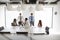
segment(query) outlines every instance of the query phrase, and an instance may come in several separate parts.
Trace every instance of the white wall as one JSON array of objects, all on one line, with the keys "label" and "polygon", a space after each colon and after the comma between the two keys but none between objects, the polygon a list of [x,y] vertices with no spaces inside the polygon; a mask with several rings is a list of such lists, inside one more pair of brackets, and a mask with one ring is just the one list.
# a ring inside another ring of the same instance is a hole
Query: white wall
[{"label": "white wall", "polygon": [[59,1],[58,6],[57,4],[54,8],[54,13],[57,12],[57,15],[54,14],[53,17],[53,33],[56,34],[60,34],[60,3]]},{"label": "white wall", "polygon": [[0,5],[0,27],[3,26],[5,27],[5,21],[4,10],[4,5]]},{"label": "white wall", "polygon": [[[50,27],[50,34],[60,34],[60,3],[59,1],[57,5],[50,5],[50,7],[53,7],[53,24],[51,29]],[[55,15],[55,12],[57,12],[57,15]]]}]

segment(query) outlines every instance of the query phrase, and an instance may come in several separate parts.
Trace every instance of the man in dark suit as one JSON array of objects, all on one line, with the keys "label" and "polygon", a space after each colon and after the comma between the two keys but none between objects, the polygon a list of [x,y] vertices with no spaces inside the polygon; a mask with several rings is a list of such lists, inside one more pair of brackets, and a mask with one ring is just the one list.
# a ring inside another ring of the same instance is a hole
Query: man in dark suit
[{"label": "man in dark suit", "polygon": [[49,35],[49,27],[47,25],[45,29],[47,35],[48,33]]}]

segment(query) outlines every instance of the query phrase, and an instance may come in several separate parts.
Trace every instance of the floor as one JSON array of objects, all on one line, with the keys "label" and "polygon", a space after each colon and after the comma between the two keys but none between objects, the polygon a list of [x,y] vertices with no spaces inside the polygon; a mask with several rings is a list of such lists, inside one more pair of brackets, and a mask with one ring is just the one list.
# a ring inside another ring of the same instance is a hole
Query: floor
[{"label": "floor", "polygon": [[60,35],[36,35],[32,36],[33,39],[38,40],[60,40]]},{"label": "floor", "polygon": [[0,40],[29,40],[31,39],[27,36],[23,35],[11,34],[0,34]]},{"label": "floor", "polygon": [[3,34],[5,35],[0,34],[0,40],[60,40],[60,35],[34,35],[28,36],[17,34]]}]

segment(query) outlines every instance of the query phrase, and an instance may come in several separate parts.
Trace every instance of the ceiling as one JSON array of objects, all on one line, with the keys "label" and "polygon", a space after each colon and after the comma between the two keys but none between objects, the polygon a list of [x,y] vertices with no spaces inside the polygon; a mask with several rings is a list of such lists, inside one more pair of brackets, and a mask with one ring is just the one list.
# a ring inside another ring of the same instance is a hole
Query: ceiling
[{"label": "ceiling", "polygon": [[58,4],[56,3],[60,1],[60,0],[34,0],[29,0],[29,2],[26,0],[0,0],[0,4],[6,4],[7,2],[11,4],[20,4],[21,2],[19,1],[22,1],[22,3],[27,4],[36,4],[37,2],[38,1],[39,4],[49,4],[47,3],[52,4]]},{"label": "ceiling", "polygon": [[[46,2],[53,2],[57,0],[55,0],[44,0]],[[0,0],[2,2],[9,2],[11,0]],[[17,1],[22,1],[20,0],[14,0]],[[42,0],[38,0],[41,1],[42,1]]]}]

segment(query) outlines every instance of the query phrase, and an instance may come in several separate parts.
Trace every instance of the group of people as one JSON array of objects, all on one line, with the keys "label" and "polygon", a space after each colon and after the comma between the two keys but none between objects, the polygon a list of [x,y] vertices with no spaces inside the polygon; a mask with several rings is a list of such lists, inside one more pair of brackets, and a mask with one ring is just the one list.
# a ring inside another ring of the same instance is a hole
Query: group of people
[{"label": "group of people", "polygon": [[[33,13],[31,13],[31,15],[29,16],[29,18],[26,18],[24,19],[21,13],[19,14],[19,16],[18,16],[18,20],[16,18],[13,19],[13,22],[10,24],[15,27],[15,26],[24,26],[25,30],[27,31],[30,32],[30,26],[34,26],[34,16],[33,16]],[[18,22],[17,22],[18,21]]]},{"label": "group of people", "polygon": [[[12,26],[18,26],[23,25],[21,26],[27,25],[34,26],[34,17],[32,12],[30,17],[29,15],[29,21],[28,23],[28,18],[23,19],[23,15],[22,17],[21,12],[18,17],[18,25],[17,23],[17,19],[14,19],[12,23]],[[23,22],[23,20],[24,20],[24,21]]]},{"label": "group of people", "polygon": [[[32,12],[30,16],[28,17],[30,18],[27,18],[23,19],[23,17],[21,13],[20,13],[18,17],[18,25],[17,23],[17,19],[14,19],[12,23],[12,26],[18,26],[23,25],[21,26],[27,25],[34,26],[34,22],[35,20]],[[39,20],[38,25],[40,27],[42,27],[42,22],[43,21]],[[23,22],[23,20],[24,20],[24,21]]]}]

